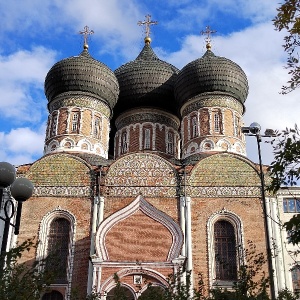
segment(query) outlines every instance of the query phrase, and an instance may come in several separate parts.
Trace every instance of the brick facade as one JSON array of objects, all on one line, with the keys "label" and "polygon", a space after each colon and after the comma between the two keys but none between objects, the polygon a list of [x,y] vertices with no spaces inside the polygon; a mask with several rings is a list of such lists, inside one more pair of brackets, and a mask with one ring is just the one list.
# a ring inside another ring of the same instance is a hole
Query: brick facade
[{"label": "brick facade", "polygon": [[[150,85],[139,82],[138,94],[131,98],[124,71],[122,80],[127,92],[125,100],[121,98],[124,110],[116,110],[117,115],[111,120],[114,104],[114,98],[108,100],[101,97],[106,93],[105,87],[97,85],[97,75],[95,79],[95,88],[89,86],[89,73],[81,75],[85,68],[80,69],[79,85],[71,92],[56,90],[62,83],[48,78],[48,85],[55,90],[48,95],[49,114],[45,144],[45,156],[31,165],[19,167],[19,176],[26,176],[35,184],[34,196],[25,203],[21,221],[22,225],[19,241],[35,236],[39,243],[36,253],[29,253],[24,259],[31,260],[47,256],[49,231],[54,220],[66,219],[69,225],[68,256],[66,263],[67,272],[65,284],[52,284],[52,289],[62,292],[65,299],[70,299],[72,290],[77,289],[82,296],[94,289],[101,294],[102,300],[113,291],[115,284],[113,273],[117,273],[123,286],[131,293],[131,299],[137,299],[146,289],[146,282],[162,287],[167,286],[167,276],[183,267],[194,272],[193,285],[197,286],[197,273],[203,274],[207,289],[219,284],[216,274],[216,263],[217,250],[215,244],[214,227],[217,221],[227,222],[233,229],[233,239],[237,247],[246,247],[249,239],[257,246],[257,251],[265,253],[266,247],[259,175],[256,166],[245,157],[245,139],[241,134],[242,118],[244,111],[243,99],[231,90],[201,92],[195,95],[184,87],[177,91],[185,99],[175,99],[173,93],[177,70],[159,60],[151,50],[148,39],[143,51],[136,63],[128,64],[132,78],[140,79],[140,73],[136,67],[139,63],[145,70],[144,80],[153,80]],[[167,78],[168,84],[162,83],[163,77],[146,76],[150,64],[156,73],[168,68],[172,81]],[[109,134],[112,120],[116,126],[113,149],[114,160],[108,160]],[[143,97],[144,86],[152,86],[159,92]],[[238,255],[234,258],[237,273],[242,258]],[[243,95],[247,95],[246,80],[243,76]],[[78,65],[84,64],[86,54],[78,59]],[[87,85],[88,90],[78,91],[80,84]],[[232,281],[225,280],[225,286],[229,287]],[[65,61],[60,68],[65,68],[69,62]],[[242,71],[235,66],[238,76]],[[88,58],[92,69],[94,61]],[[126,108],[126,98],[131,106]],[[172,107],[179,102],[181,107]],[[156,101],[152,108],[152,97]],[[234,63],[226,61],[229,67]],[[164,103],[164,95],[169,102]],[[71,62],[77,64],[75,57]],[[192,88],[198,90],[197,84]]]}]

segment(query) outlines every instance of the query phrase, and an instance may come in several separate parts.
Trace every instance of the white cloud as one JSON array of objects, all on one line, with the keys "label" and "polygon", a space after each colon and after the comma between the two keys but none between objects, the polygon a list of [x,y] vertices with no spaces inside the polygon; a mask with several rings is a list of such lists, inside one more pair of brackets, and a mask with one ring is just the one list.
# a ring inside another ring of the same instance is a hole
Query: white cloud
[{"label": "white cloud", "polygon": [[42,109],[46,112],[46,102],[43,91],[43,83],[46,75],[55,60],[55,52],[42,47],[38,47],[30,51],[21,50],[6,56],[0,56],[0,88],[1,92],[0,103],[0,112],[3,118],[8,119],[12,122],[16,123],[29,122],[36,122],[41,120]]},{"label": "white cloud", "polygon": [[45,131],[45,127],[43,126],[36,131],[33,130],[27,127],[23,128],[19,128],[13,129],[8,133],[0,132],[0,142],[2,146],[0,152],[0,161],[7,161],[15,165],[23,164],[32,162],[38,158],[42,156],[43,150]]}]

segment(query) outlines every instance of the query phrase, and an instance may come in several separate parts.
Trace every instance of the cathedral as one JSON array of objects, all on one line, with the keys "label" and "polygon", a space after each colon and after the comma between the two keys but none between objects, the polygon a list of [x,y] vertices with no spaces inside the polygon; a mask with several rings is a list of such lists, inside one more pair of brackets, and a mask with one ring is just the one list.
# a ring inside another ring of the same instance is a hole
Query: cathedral
[{"label": "cathedral", "polygon": [[[44,155],[32,164],[18,166],[17,176],[29,178],[35,186],[33,196],[23,204],[19,242],[33,236],[39,241],[37,251],[26,254],[25,260],[43,259],[54,249],[58,251],[65,267],[42,299],[71,299],[72,290],[84,295],[95,291],[101,294],[101,300],[109,299],[113,296],[116,283],[113,274],[117,274],[130,300],[138,299],[147,290],[148,282],[159,289],[168,285],[167,277],[183,269],[192,272],[192,285],[197,286],[197,274],[202,273],[206,289],[216,286],[230,288],[237,277],[237,272],[244,259],[240,249],[247,247],[248,241],[252,241],[259,252],[266,254],[266,243],[264,217],[261,201],[261,186],[258,166],[246,157],[245,137],[241,130],[248,91],[248,83],[246,75],[239,65],[227,58],[215,55],[208,36],[206,50],[202,57],[190,62],[180,70],[169,63],[158,58],[151,46],[151,38],[146,34],[144,46],[136,58],[113,71],[107,66],[90,55],[88,49],[87,38],[89,31],[87,26],[84,32],[84,46],[80,54],[62,60],[53,65],[46,76],[44,85],[49,111],[44,147]],[[149,30],[149,20],[145,24]]]}]

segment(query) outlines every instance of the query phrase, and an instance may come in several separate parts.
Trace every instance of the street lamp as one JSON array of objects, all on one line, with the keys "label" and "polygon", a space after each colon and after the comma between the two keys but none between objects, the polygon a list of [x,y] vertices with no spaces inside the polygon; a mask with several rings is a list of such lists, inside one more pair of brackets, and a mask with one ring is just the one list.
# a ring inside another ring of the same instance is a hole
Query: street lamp
[{"label": "street lamp", "polygon": [[22,206],[23,202],[32,196],[33,190],[33,184],[28,179],[24,178],[16,178],[16,174],[15,167],[10,164],[6,162],[0,162],[0,200],[2,205],[3,197],[3,192],[4,188],[10,187],[10,191],[12,196],[18,203],[17,207],[16,214],[15,224],[11,223],[10,221],[13,216],[15,212],[15,206],[14,202],[10,198],[6,201],[3,208],[4,209],[5,219],[0,215],[0,219],[5,222],[4,226],[2,242],[1,249],[1,255],[6,252],[9,229],[9,226],[13,226],[15,230],[14,229],[14,234],[17,235],[19,234],[20,221],[21,217]]},{"label": "street lamp", "polygon": [[269,228],[267,218],[266,200],[265,195],[265,187],[264,174],[262,169],[262,165],[261,150],[260,144],[262,140],[262,137],[271,137],[275,135],[274,131],[271,129],[266,130],[264,135],[260,134],[261,127],[258,123],[254,122],[248,127],[242,127],[241,129],[244,134],[248,136],[255,136],[256,138],[258,151],[259,161],[260,173],[261,189],[261,193],[263,208],[264,220],[267,248],[268,268],[270,280],[270,285],[271,299],[275,300],[275,290],[273,273],[272,260],[272,254],[270,242]]}]

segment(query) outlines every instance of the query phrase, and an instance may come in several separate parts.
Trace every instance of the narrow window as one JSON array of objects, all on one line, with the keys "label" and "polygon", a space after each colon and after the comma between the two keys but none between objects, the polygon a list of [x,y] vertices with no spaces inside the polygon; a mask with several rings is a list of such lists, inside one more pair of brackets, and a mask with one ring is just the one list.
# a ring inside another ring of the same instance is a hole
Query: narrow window
[{"label": "narrow window", "polygon": [[172,132],[168,132],[167,139],[167,153],[169,154],[173,154],[174,152],[174,137]]},{"label": "narrow window", "polygon": [[99,117],[95,117],[94,122],[94,132],[93,134],[95,138],[99,139],[100,137],[100,119]]},{"label": "narrow window", "polygon": [[240,121],[238,117],[236,115],[234,118],[234,134],[235,136],[239,136],[239,125]]},{"label": "narrow window", "polygon": [[56,278],[55,283],[67,283],[67,272],[68,262],[67,264],[69,254],[70,228],[70,223],[67,219],[63,218],[56,218],[51,222],[49,231],[47,239],[48,240],[47,249],[47,255],[53,255],[54,259],[56,260],[56,264],[49,263],[46,267],[53,271],[57,274]]},{"label": "narrow window", "polygon": [[198,136],[198,124],[197,119],[198,118],[194,117],[192,119],[192,138],[194,138]]},{"label": "narrow window", "polygon": [[126,153],[128,149],[127,134],[127,132],[123,132],[122,136],[121,151],[122,154]]},{"label": "narrow window", "polygon": [[51,127],[51,136],[55,136],[57,131],[58,116],[57,113],[53,115]]},{"label": "narrow window", "polygon": [[220,132],[220,120],[219,115],[220,114],[216,113],[214,115],[214,128],[215,132]]},{"label": "narrow window", "polygon": [[144,129],[144,149],[150,149],[150,129]]},{"label": "narrow window", "polygon": [[222,220],[223,221],[217,221],[214,226],[214,238],[215,260],[215,270],[216,280],[232,281],[237,279],[237,257],[236,240],[235,235],[234,228],[230,222]]},{"label": "narrow window", "polygon": [[73,132],[77,132],[79,127],[78,125],[80,124],[78,124],[79,120],[79,114],[78,112],[74,112],[72,115],[71,131]]}]

